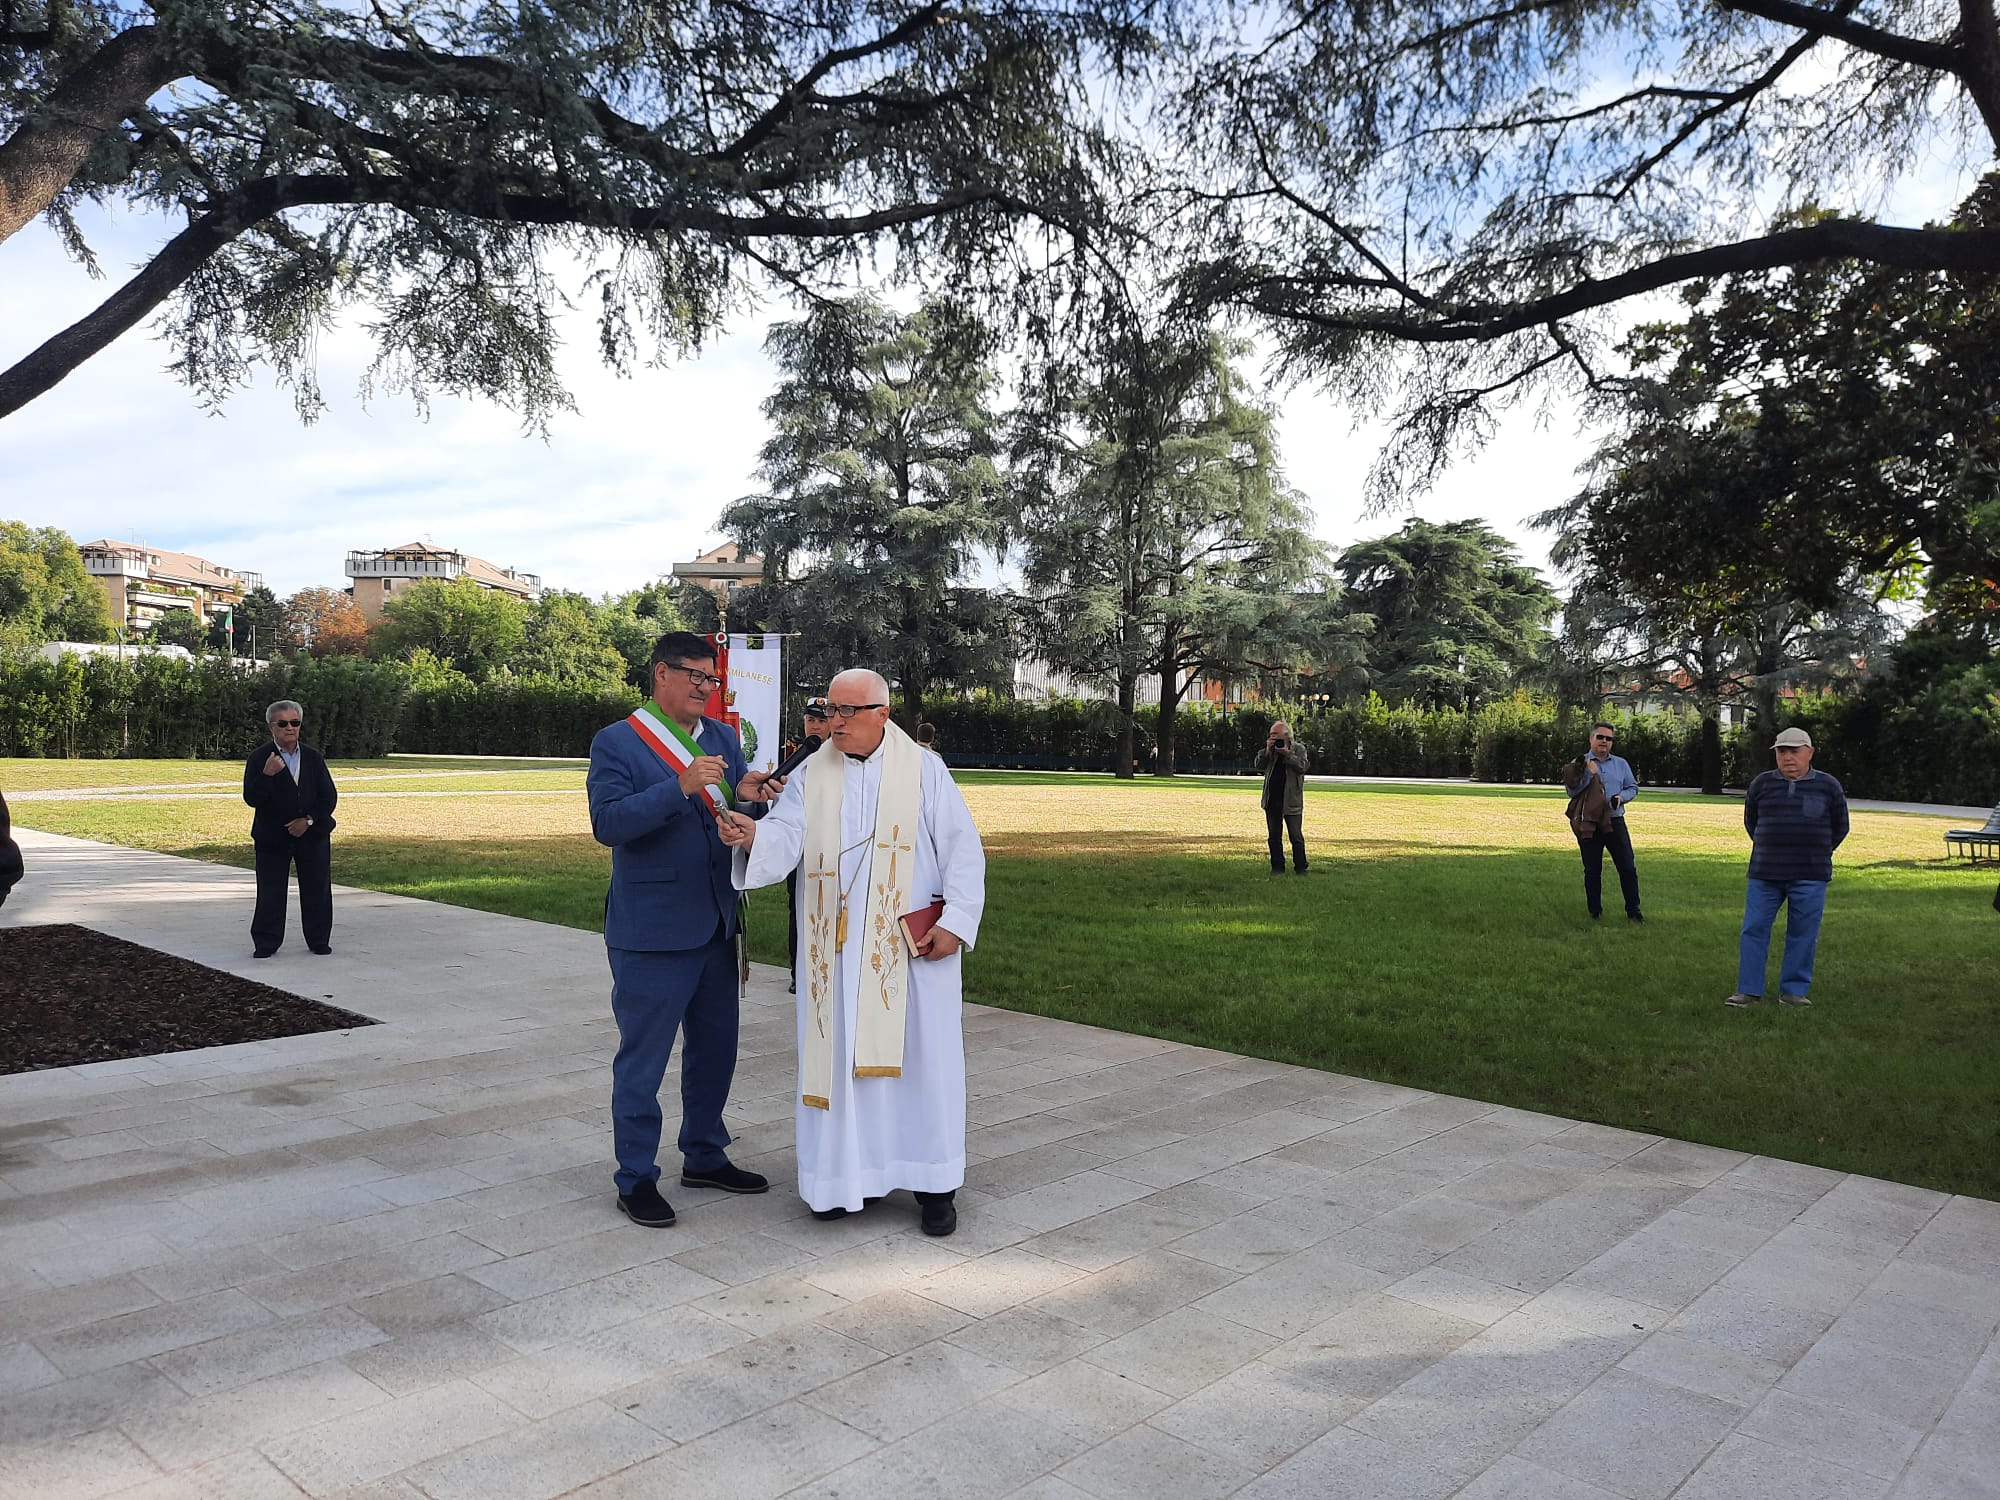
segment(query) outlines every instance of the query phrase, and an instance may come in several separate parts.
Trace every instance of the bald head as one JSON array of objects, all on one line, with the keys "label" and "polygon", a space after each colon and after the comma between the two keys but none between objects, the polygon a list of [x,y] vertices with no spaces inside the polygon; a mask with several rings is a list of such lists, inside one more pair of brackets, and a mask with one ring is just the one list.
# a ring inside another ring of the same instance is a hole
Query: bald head
[{"label": "bald head", "polygon": [[842,752],[857,755],[871,755],[881,744],[890,714],[890,692],[885,679],[876,671],[856,667],[838,674],[829,685],[828,700],[831,713],[831,739]]}]

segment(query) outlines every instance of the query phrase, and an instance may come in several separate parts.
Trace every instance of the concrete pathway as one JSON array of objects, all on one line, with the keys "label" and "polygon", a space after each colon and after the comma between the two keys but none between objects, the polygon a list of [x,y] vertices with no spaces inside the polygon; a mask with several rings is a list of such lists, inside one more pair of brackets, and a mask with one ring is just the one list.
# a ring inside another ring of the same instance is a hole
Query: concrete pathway
[{"label": "concrete pathway", "polygon": [[1587,1500],[1959,1500],[2000,1495],[2000,1205],[976,1006],[967,1010],[973,1161],[956,1237],[926,1240],[904,1195],[840,1223],[815,1223],[791,1191],[791,1005],[775,970],[753,980],[731,1117],[737,1160],[773,1175],[774,1192],[749,1199],[675,1189],[678,1227],[645,1232],[617,1216],[609,1182],[607,979],[596,935],[367,892],[338,892],[335,956],[248,960],[249,877],[239,871],[28,832],[29,874],[0,923],[74,921],[382,1018],[378,1027],[0,1078],[0,1495],[12,1500],[259,1500],[303,1494],[377,1500],[925,1497]]}]

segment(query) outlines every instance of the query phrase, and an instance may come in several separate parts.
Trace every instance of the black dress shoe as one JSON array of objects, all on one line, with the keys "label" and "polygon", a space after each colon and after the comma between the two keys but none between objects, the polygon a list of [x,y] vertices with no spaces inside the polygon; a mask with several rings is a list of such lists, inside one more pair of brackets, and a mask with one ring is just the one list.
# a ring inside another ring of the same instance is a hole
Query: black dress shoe
[{"label": "black dress shoe", "polygon": [[314,946],[309,946],[309,950],[312,954],[323,956],[330,955],[332,952],[330,945]]},{"label": "black dress shoe", "polygon": [[746,1171],[726,1162],[721,1167],[707,1171],[696,1171],[684,1169],[680,1180],[683,1185],[714,1187],[728,1192],[742,1194],[759,1194],[768,1190],[768,1181],[764,1176]]},{"label": "black dress shoe", "polygon": [[277,950],[274,948],[261,948],[253,950],[253,958],[258,959],[268,959],[275,955]]},{"label": "black dress shoe", "polygon": [[655,1182],[646,1182],[638,1185],[630,1194],[620,1195],[618,1200],[620,1208],[632,1222],[643,1227],[665,1227],[673,1225],[676,1220],[675,1212],[659,1192]]},{"label": "black dress shoe", "polygon": [[1628,920],[1635,922],[1643,923],[1645,919],[1642,913],[1638,911],[1627,912]]},{"label": "black dress shoe", "polygon": [[824,1210],[811,1210],[812,1216],[817,1221],[831,1221],[845,1217],[850,1211],[843,1206],[838,1206]]},{"label": "black dress shoe", "polygon": [[958,1225],[953,1192],[939,1193],[918,1193],[914,1195],[921,1208],[921,1228],[926,1235],[939,1237],[951,1235]]}]

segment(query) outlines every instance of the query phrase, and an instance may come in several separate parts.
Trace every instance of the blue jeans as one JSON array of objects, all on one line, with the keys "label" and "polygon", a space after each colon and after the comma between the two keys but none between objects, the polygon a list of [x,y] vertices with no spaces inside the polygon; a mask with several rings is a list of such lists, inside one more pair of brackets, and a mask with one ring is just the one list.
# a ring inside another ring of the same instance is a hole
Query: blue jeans
[{"label": "blue jeans", "polygon": [[1741,935],[1737,991],[1747,995],[1763,995],[1770,937],[1780,904],[1789,906],[1780,980],[1781,994],[1807,995],[1812,981],[1817,938],[1822,918],[1828,882],[1822,881],[1771,882],[1750,877],[1747,883],[1745,912]]},{"label": "blue jeans", "polygon": [[713,1171],[724,1165],[730,1136],[722,1121],[737,1055],[739,1021],[735,941],[719,938],[699,949],[665,952],[607,949],[614,980],[612,1003],[620,1040],[612,1065],[612,1103],[617,1191],[626,1196],[642,1183],[656,1181],[663,1116],[658,1096],[677,1032],[685,1034],[681,1084],[682,1116],[678,1145],[689,1171]]}]

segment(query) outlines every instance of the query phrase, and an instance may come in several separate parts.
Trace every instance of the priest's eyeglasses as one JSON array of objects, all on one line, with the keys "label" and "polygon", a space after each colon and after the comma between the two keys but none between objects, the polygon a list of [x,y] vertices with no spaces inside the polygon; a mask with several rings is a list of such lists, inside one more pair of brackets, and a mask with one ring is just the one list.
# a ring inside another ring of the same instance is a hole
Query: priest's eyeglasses
[{"label": "priest's eyeglasses", "polygon": [[707,691],[722,684],[724,678],[694,668],[668,663],[670,670],[682,673],[688,677],[690,683],[696,690]]},{"label": "priest's eyeglasses", "polygon": [[885,703],[875,703],[871,704],[827,704],[828,711],[844,720],[851,720],[857,713],[868,710],[887,707]]}]

